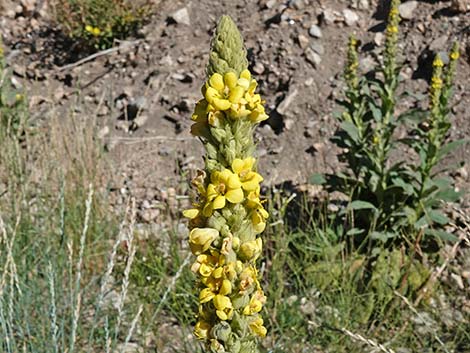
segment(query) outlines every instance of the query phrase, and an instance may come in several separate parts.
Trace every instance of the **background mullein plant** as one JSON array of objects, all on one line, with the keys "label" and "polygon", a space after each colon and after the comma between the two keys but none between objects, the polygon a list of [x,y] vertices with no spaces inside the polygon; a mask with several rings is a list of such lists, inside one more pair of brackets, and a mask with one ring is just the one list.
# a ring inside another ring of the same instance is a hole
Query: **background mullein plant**
[{"label": "background mullein plant", "polygon": [[[343,149],[339,159],[346,164],[346,169],[335,175],[328,175],[327,182],[330,189],[340,191],[347,195],[351,200],[343,214],[350,236],[354,235],[353,248],[369,253],[383,244],[391,248],[398,244],[413,244],[417,241],[432,242],[456,238],[441,229],[449,221],[441,211],[443,201],[455,201],[460,197],[449,181],[439,176],[435,169],[441,159],[464,141],[446,142],[446,137],[450,127],[450,101],[452,93],[452,83],[459,54],[457,44],[452,48],[446,68],[440,57],[436,57],[429,93],[429,107],[422,109],[412,109],[396,115],[395,107],[401,96],[397,91],[400,80],[400,65],[397,61],[399,33],[399,0],[392,0],[386,31],[385,49],[382,62],[370,73],[376,76],[372,78],[359,76],[358,42],[354,37],[350,38],[345,74],[346,85],[345,99],[339,103],[345,108],[338,116],[340,127],[332,140]],[[399,157],[399,148],[407,146],[416,152],[419,164]],[[397,129],[406,130],[406,138],[397,138]]]},{"label": "background mullein plant", "polygon": [[202,88],[203,98],[197,103],[192,119],[194,123],[191,128],[192,134],[200,138],[206,149],[205,170],[199,172],[192,182],[198,194],[192,209],[182,212],[190,221],[189,245],[196,259],[191,269],[198,276],[199,306],[194,334],[206,343],[209,352],[258,353],[257,338],[266,336],[266,332],[260,312],[266,299],[259,282],[256,262],[262,251],[262,239],[258,236],[265,228],[268,215],[260,198],[260,182],[264,179],[256,171],[257,162],[254,156],[253,130],[256,125],[267,118],[260,95],[255,92],[257,84],[247,69],[246,50],[240,33],[230,17],[222,16],[212,40],[206,82]]}]

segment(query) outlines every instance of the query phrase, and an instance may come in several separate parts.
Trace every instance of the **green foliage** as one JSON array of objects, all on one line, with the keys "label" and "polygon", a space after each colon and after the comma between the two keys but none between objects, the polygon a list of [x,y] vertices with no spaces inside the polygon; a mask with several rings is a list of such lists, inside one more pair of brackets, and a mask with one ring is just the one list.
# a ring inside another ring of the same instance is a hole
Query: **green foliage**
[{"label": "green foliage", "polygon": [[16,90],[11,83],[11,73],[6,65],[2,43],[0,37],[0,139],[5,136],[14,137],[19,137],[23,132],[29,116],[27,108],[27,102],[24,94]]},{"label": "green foliage", "polygon": [[[326,183],[330,190],[343,192],[351,201],[341,213],[351,232],[356,228],[354,246],[369,254],[377,246],[384,244],[392,248],[398,244],[407,244],[408,248],[414,245],[419,234],[424,233],[420,240],[426,246],[444,240],[456,240],[455,236],[444,231],[442,227],[449,222],[442,212],[443,201],[453,202],[459,199],[460,193],[455,191],[450,180],[442,178],[435,168],[446,155],[465,141],[446,142],[446,137],[451,126],[449,118],[452,83],[458,56],[458,46],[454,46],[451,52],[449,64],[442,70],[443,64],[440,58],[436,57],[429,96],[429,109],[413,109],[400,114],[396,114],[395,107],[402,95],[397,94],[400,68],[396,61],[398,34],[398,1],[391,9],[387,31],[383,63],[372,70],[372,78],[360,76],[357,71],[358,65],[357,40],[352,37],[349,43],[348,58],[345,70],[346,84],[345,99],[338,103],[345,109],[337,116],[340,126],[332,141],[343,150],[339,157],[346,167],[344,171],[335,175],[328,175]],[[414,150],[419,162],[414,162],[404,151]],[[397,138],[397,131],[407,131],[404,138]]]},{"label": "green foliage", "polygon": [[116,39],[124,39],[130,35],[134,35],[137,31],[147,20],[151,13],[151,0],[134,1],[116,0],[53,0],[53,6],[55,19],[67,36],[82,43],[90,48],[101,49],[112,47]]}]

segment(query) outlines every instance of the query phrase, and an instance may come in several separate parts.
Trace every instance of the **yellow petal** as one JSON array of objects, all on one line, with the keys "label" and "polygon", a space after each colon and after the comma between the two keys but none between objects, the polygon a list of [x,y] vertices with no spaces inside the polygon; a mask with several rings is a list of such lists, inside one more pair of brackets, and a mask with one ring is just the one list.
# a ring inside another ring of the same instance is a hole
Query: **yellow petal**
[{"label": "yellow petal", "polygon": [[247,80],[251,80],[251,74],[249,70],[246,69],[244,70],[240,73],[240,78],[243,78]]},{"label": "yellow petal", "polygon": [[242,184],[241,183],[239,178],[237,174],[235,174],[231,173],[227,181],[227,187],[228,185],[229,189],[233,189],[240,188]]},{"label": "yellow petal", "polygon": [[199,301],[201,304],[204,303],[208,302],[214,298],[215,296],[215,295],[209,288],[205,288],[200,292],[199,297]]},{"label": "yellow petal", "polygon": [[241,86],[237,86],[231,90],[229,97],[229,101],[232,103],[239,103],[239,102],[244,95],[245,91]]},{"label": "yellow petal", "polygon": [[241,188],[237,188],[237,189],[230,190],[225,194],[225,198],[230,202],[235,204],[243,201],[244,196],[243,192]]},{"label": "yellow petal", "polygon": [[231,166],[234,173],[239,174],[242,172],[244,165],[244,161],[240,159],[236,158],[238,159],[234,159]]},{"label": "yellow petal", "polygon": [[208,265],[203,263],[199,268],[199,274],[200,272],[201,276],[206,277],[210,276],[213,271],[213,269],[212,267]]},{"label": "yellow petal", "polygon": [[222,285],[219,291],[219,294],[222,295],[227,295],[231,294],[232,290],[232,284],[229,280],[225,279],[224,279],[222,283]]},{"label": "yellow petal", "polygon": [[208,337],[210,329],[211,329],[211,325],[207,322],[203,320],[196,322],[196,324],[194,330],[194,335],[199,339],[205,339]]},{"label": "yellow petal", "polygon": [[225,312],[220,310],[216,310],[216,314],[219,318],[220,320],[224,321],[228,320],[228,316]]},{"label": "yellow petal", "polygon": [[227,72],[224,76],[224,81],[225,83],[229,88],[231,91],[236,85],[237,81],[237,77],[235,73],[233,72]]},{"label": "yellow petal", "polygon": [[200,211],[199,209],[187,209],[189,210],[185,210],[182,212],[184,217],[188,218],[189,219],[193,219],[197,217],[199,215]]},{"label": "yellow petal", "polygon": [[220,195],[216,197],[213,202],[212,208],[215,210],[224,208],[225,206],[226,200],[225,202],[226,197]]},{"label": "yellow petal", "polygon": [[230,298],[226,296],[218,294],[213,298],[213,302],[216,309],[219,310],[223,310],[228,308],[232,308],[232,304]]},{"label": "yellow petal", "polygon": [[224,90],[224,81],[222,75],[218,73],[214,73],[211,77],[209,81],[211,87],[212,87],[218,91],[221,92]]},{"label": "yellow petal", "polygon": [[220,96],[217,90],[212,87],[207,87],[205,94],[205,99],[206,97],[207,102],[213,105],[214,100],[220,97]]},{"label": "yellow petal", "polygon": [[224,111],[230,108],[231,106],[231,104],[229,100],[217,98],[214,98],[212,102],[212,103],[216,109],[223,111]]}]

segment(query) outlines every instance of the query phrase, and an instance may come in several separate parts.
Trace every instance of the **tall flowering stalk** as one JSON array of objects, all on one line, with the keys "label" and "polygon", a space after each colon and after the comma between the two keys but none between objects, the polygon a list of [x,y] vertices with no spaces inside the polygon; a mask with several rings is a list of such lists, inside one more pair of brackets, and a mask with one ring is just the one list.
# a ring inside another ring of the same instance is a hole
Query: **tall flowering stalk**
[{"label": "tall flowering stalk", "polygon": [[205,342],[208,352],[257,353],[257,337],[264,337],[266,332],[260,312],[266,299],[259,282],[256,262],[262,251],[262,239],[258,236],[265,228],[268,215],[260,198],[260,182],[264,179],[256,171],[257,162],[254,156],[253,130],[256,125],[267,118],[260,95],[256,93],[257,84],[247,69],[246,50],[240,33],[230,17],[222,16],[212,40],[206,81],[202,88],[203,99],[197,102],[192,119],[191,133],[200,138],[206,150],[204,171],[200,171],[192,182],[198,194],[192,209],[184,210],[183,215],[190,219],[189,245],[196,259],[191,269],[198,276],[199,306],[194,333],[197,338]]}]

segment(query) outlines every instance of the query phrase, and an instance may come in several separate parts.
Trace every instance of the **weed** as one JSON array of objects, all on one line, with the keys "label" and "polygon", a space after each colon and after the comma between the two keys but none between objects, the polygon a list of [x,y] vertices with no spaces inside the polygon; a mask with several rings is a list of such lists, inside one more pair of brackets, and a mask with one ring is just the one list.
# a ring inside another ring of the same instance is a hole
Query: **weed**
[{"label": "weed", "polygon": [[137,31],[147,20],[151,13],[151,0],[146,0],[134,2],[122,0],[53,0],[52,6],[55,19],[67,36],[84,44],[86,47],[98,49],[105,49],[113,46],[115,40],[124,39],[130,35],[135,35]]}]

